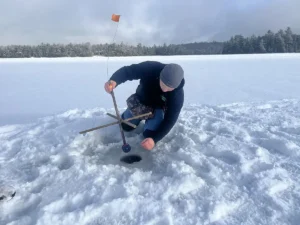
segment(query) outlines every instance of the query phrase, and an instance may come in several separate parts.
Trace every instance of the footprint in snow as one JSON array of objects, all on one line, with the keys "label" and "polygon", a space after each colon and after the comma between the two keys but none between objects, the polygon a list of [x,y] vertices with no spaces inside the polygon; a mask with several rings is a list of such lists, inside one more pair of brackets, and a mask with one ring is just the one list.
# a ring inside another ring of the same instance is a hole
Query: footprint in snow
[{"label": "footprint in snow", "polygon": [[222,151],[218,152],[216,151],[212,151],[210,152],[206,152],[205,154],[206,156],[210,156],[220,160],[228,164],[232,165],[240,163],[240,156],[232,152],[228,151]]},{"label": "footprint in snow", "polygon": [[290,150],[284,141],[284,140],[276,139],[271,137],[267,138],[258,138],[252,142],[264,148],[273,153],[277,153],[282,155],[291,156],[293,153],[291,148]]},{"label": "footprint in snow", "polygon": [[62,154],[58,155],[52,156],[53,158],[52,162],[61,170],[66,170],[68,169],[74,165],[74,161],[73,160],[69,155],[65,154]]}]

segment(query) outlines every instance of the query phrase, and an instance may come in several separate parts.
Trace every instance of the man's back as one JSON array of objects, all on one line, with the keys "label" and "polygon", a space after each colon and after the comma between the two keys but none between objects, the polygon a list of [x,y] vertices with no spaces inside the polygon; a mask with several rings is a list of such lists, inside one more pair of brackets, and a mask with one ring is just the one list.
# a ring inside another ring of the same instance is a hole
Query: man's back
[{"label": "man's back", "polygon": [[[113,75],[110,79],[116,81],[118,85],[127,81],[128,80],[135,80],[140,79],[139,85],[136,90],[136,93],[140,100],[143,104],[160,107],[165,106],[166,100],[171,99],[172,95],[178,94],[178,91],[182,89],[185,83],[184,78],[178,88],[171,92],[163,92],[160,86],[160,76],[161,72],[167,64],[155,61],[145,61],[145,62],[129,65],[131,66],[124,66]],[[183,98],[179,98],[181,99],[176,101],[180,104],[180,100],[183,100]]]}]

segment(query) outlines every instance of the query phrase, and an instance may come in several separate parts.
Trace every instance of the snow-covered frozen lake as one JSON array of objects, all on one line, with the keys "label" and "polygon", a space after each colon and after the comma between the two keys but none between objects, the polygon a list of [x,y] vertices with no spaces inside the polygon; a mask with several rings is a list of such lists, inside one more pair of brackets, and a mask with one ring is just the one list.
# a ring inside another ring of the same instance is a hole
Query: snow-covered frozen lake
[{"label": "snow-covered frozen lake", "polygon": [[[141,140],[140,132],[126,133],[126,139],[134,149],[128,154],[138,154],[144,159],[136,164],[123,164],[119,159],[126,154],[121,151],[122,141],[117,125],[89,133],[84,137],[79,131],[114,121],[105,114],[114,111],[111,96],[104,92],[104,83],[108,78],[105,58],[29,59],[0,59],[0,189],[11,185],[17,192],[14,198],[9,201],[0,201],[0,224],[16,225],[67,224],[93,225],[100,224],[138,224],[153,225],[210,224],[219,225],[246,224],[287,224],[298,225],[300,219],[300,54],[272,54],[268,55],[202,56],[141,57],[109,58],[109,75],[121,66],[146,60],[181,63],[185,71],[185,105],[177,123],[170,133],[150,152],[138,147]],[[135,91],[137,80],[119,86],[115,92],[120,110],[124,110],[126,98]]]},{"label": "snow-covered frozen lake", "polygon": [[[107,57],[83,58],[33,59],[0,59],[0,125],[11,123],[30,122],[39,117],[63,112],[72,109],[85,109],[97,107],[112,108],[113,104],[110,96],[104,91],[103,86],[112,73],[122,66],[147,60],[158,60],[164,62],[175,62],[181,64],[185,71],[186,84],[185,88],[185,104],[196,103],[213,105],[244,101],[259,101],[276,100],[286,98],[300,98],[300,90],[299,86],[300,80],[300,54],[269,54],[267,55],[233,55],[201,56],[129,57],[109,58],[107,75]],[[116,89],[116,98],[120,107],[125,107],[125,99],[136,90],[137,81],[131,81]]]}]

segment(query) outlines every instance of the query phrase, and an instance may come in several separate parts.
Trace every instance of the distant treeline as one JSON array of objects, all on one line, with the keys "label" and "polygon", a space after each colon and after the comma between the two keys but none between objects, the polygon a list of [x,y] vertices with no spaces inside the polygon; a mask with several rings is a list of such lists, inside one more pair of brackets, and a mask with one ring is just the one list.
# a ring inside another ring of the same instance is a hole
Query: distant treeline
[{"label": "distant treeline", "polygon": [[224,42],[199,42],[183,44],[174,44],[154,45],[150,47],[139,44],[135,46],[131,45],[127,45],[123,43],[119,44],[92,44],[88,43],[76,44],[51,44],[43,43],[37,46],[21,45],[0,46],[0,58],[17,58],[40,57],[79,57],[102,56],[143,56],[166,55],[200,55],[223,54],[240,54],[263,53],[273,53],[300,52],[300,35],[293,34],[292,30],[288,27],[284,32],[281,28],[276,34],[269,30],[264,36],[255,36],[255,35],[246,38],[241,35],[237,35],[233,37],[228,41]]},{"label": "distant treeline", "polygon": [[264,36],[253,36],[246,38],[240,35],[237,35],[233,37],[228,41],[224,43],[223,47],[222,54],[234,54],[269,53],[285,53],[300,52],[300,35],[293,34],[292,30],[288,27],[284,32],[281,28],[276,34],[269,30]]}]

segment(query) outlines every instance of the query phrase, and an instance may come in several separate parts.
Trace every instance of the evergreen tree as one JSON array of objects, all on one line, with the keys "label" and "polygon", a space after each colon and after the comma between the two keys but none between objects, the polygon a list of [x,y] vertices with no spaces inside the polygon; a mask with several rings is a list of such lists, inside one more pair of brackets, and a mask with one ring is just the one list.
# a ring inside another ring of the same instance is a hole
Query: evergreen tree
[{"label": "evergreen tree", "polygon": [[288,52],[292,52],[294,51],[293,40],[293,35],[292,31],[290,27],[288,27],[285,32],[285,38],[284,38],[286,46],[286,51]]},{"label": "evergreen tree", "polygon": [[250,38],[247,38],[245,39],[244,52],[246,52],[251,54],[255,52],[254,49],[253,44],[252,46],[252,42]]},{"label": "evergreen tree", "polygon": [[265,48],[265,45],[263,39],[261,39],[259,43],[259,53],[266,53],[267,52]]},{"label": "evergreen tree", "polygon": [[267,34],[264,37],[266,50],[269,54],[270,53],[274,51],[275,43],[275,35],[272,31],[268,30]]},{"label": "evergreen tree", "polygon": [[275,34],[275,52],[278,53],[284,53],[286,52],[285,43],[284,39],[282,33],[283,35],[283,32],[279,32]]}]

